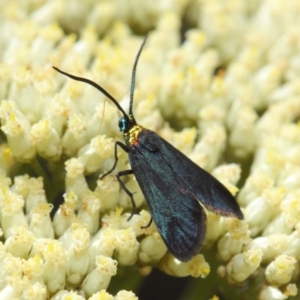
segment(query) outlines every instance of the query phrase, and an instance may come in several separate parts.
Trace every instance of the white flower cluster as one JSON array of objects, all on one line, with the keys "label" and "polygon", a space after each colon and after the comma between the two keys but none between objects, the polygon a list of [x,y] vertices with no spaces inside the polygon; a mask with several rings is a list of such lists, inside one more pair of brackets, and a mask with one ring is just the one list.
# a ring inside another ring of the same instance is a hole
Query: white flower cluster
[{"label": "white flower cluster", "polygon": [[[216,244],[217,257],[223,261],[217,273],[233,284],[240,284],[256,276],[258,285],[248,287],[259,300],[286,299],[297,294],[296,283],[299,279],[300,245],[300,87],[300,5],[299,1],[266,0],[262,1],[185,0],[145,1],[88,1],[65,1],[4,1],[0,6],[0,118],[1,124],[0,147],[0,299],[91,299],[138,299],[133,293],[124,290],[113,296],[106,291],[119,266],[139,265],[144,276],[148,271],[147,267],[155,264],[166,273],[176,276],[207,277],[211,268],[200,253],[187,263],[182,263],[169,254],[154,224],[145,229],[151,217],[143,208],[144,198],[134,178],[128,178],[126,186],[133,194],[139,213],[130,218],[131,202],[112,175],[92,184],[86,175],[109,170],[114,163],[114,140],[122,138],[118,130],[118,115],[115,107],[96,90],[87,85],[69,80],[53,70],[52,65],[70,73],[93,79],[114,96],[127,112],[130,75],[134,58],[142,39],[131,32],[131,28],[144,32],[152,28],[138,67],[134,107],[135,118],[143,126],[155,131],[216,177],[236,196],[238,190],[237,185],[242,176],[246,179],[237,197],[245,217],[244,222],[209,214],[205,249]],[[120,152],[116,171],[129,169],[127,154]],[[180,44],[180,29],[183,21],[194,28],[186,31],[184,43]],[[245,164],[219,164],[224,158],[224,153]],[[56,198],[63,190],[63,202],[50,218]],[[166,119],[183,131],[177,133],[167,124]]]}]

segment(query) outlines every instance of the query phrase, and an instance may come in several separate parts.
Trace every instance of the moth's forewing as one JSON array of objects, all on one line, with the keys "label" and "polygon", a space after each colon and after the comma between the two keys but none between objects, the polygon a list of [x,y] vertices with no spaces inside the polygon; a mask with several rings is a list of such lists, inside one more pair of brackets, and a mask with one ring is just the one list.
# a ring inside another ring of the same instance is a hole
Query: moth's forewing
[{"label": "moth's forewing", "polygon": [[132,169],[148,204],[152,217],[160,233],[170,252],[177,258],[182,261],[187,261],[199,253],[206,234],[206,215],[193,192],[189,187],[165,160],[165,154],[162,150],[162,145],[165,141],[161,139],[152,131],[144,130],[139,134],[139,143],[129,146],[129,156]]},{"label": "moth's forewing", "polygon": [[200,202],[204,205],[206,209],[220,215],[225,216],[234,217],[239,219],[243,219],[243,215],[235,199],[229,191],[215,178],[197,165],[182,153],[166,141],[160,137],[154,132],[147,130],[147,134],[141,133],[139,143],[150,149],[150,144],[158,145],[160,154],[163,158],[164,164],[168,165],[186,185],[191,193],[195,195]]}]

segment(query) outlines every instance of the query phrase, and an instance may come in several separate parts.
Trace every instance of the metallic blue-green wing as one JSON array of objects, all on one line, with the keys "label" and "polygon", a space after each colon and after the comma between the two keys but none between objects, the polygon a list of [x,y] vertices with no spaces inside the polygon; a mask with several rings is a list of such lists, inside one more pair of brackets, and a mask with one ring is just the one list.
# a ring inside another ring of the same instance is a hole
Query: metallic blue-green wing
[{"label": "metallic blue-green wing", "polygon": [[239,207],[234,198],[226,188],[215,178],[197,165],[170,144],[161,138],[154,132],[144,129],[139,133],[138,142],[129,146],[129,156],[132,169],[148,204],[153,219],[163,239],[171,253],[181,261],[187,261],[199,252],[205,238],[206,232],[206,215],[202,205],[208,210],[220,215],[235,217],[239,219],[243,219],[243,215]]},{"label": "metallic blue-green wing", "polygon": [[206,233],[206,214],[197,199],[188,186],[169,165],[167,165],[160,151],[150,151],[140,143],[130,147],[129,156],[131,165],[137,180],[148,204],[153,220],[165,243],[171,253],[177,258],[182,261],[187,261],[200,252]]},{"label": "metallic blue-green wing", "polygon": [[234,217],[239,219],[243,219],[243,215],[235,199],[229,191],[215,178],[210,174],[201,168],[166,141],[159,137],[156,133],[146,129],[145,132],[140,132],[140,145],[147,148],[148,150],[157,148],[160,154],[164,159],[164,163],[168,165],[181,179],[187,185],[189,189],[204,206],[208,210],[223,216]]}]

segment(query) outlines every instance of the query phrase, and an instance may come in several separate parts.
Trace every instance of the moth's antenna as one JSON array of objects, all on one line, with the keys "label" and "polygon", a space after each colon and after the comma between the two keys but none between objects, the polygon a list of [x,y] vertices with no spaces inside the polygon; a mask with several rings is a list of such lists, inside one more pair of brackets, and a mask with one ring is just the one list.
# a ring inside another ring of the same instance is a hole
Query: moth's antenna
[{"label": "moth's antenna", "polygon": [[131,81],[130,98],[129,112],[129,116],[133,118],[133,115],[132,110],[134,94],[135,84],[136,70],[138,61],[142,51],[147,39],[147,35],[146,35],[142,43],[135,59],[134,65],[133,67]]},{"label": "moth's antenna", "polygon": [[110,95],[106,90],[96,83],[86,78],[76,76],[65,72],[53,66],[52,66],[55,70],[64,75],[74,80],[84,82],[96,88],[97,89],[114,103],[121,112],[122,112],[123,116],[129,120],[128,116],[120,105],[115,99],[115,98]]}]

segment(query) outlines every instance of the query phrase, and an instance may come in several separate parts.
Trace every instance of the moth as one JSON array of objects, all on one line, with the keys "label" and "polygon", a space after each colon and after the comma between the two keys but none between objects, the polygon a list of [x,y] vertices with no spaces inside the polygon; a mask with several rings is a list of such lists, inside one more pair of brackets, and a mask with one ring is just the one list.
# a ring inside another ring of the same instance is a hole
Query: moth
[{"label": "moth", "polygon": [[132,192],[127,189],[120,177],[134,174],[147,203],[152,217],[148,227],[153,220],[169,251],[178,259],[184,262],[189,260],[194,256],[198,254],[203,244],[206,234],[206,214],[205,209],[219,215],[243,219],[243,215],[235,199],[227,189],[215,178],[154,132],[143,127],[136,122],[133,112],[133,104],[137,64],[147,38],[146,36],[136,56],[133,68],[131,82],[129,111],[127,114],[114,97],[98,84],[88,79],[72,75],[53,67],[57,71],[74,80],[84,82],[96,88],[113,102],[122,115],[119,121],[119,129],[124,136],[125,144],[119,141],[115,141],[115,161],[110,171],[103,175],[102,178],[113,172],[116,167],[118,160],[117,151],[119,147],[128,154],[131,169],[118,172],[116,177],[120,184],[131,200],[133,208],[132,216],[136,208]]}]

